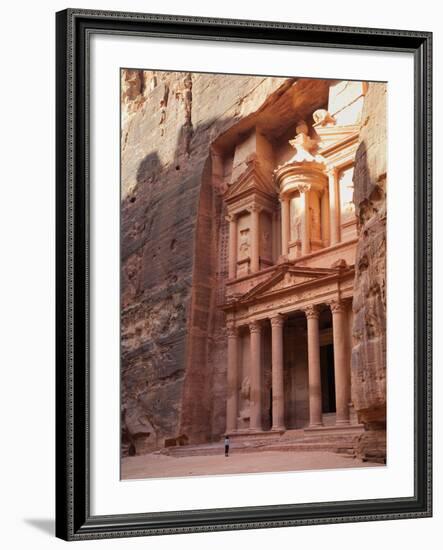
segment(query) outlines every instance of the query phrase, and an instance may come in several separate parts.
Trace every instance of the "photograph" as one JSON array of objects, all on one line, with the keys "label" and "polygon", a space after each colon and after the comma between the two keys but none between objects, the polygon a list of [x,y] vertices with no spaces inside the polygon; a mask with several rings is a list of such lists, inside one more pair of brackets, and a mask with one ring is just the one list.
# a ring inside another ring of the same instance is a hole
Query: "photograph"
[{"label": "photograph", "polygon": [[386,352],[387,300],[386,251],[388,210],[387,82],[326,79],[314,71],[311,77],[186,72],[123,67],[120,72],[120,480],[387,467],[387,367]]}]

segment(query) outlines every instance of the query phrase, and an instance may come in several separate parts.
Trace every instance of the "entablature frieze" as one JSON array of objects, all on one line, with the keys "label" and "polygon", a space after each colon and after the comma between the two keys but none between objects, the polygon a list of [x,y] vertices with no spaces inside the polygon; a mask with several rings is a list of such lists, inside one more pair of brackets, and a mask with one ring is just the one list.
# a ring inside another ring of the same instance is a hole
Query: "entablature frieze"
[{"label": "entablature frieze", "polygon": [[281,200],[297,193],[301,194],[310,191],[322,192],[327,187],[327,182],[326,163],[321,163],[315,161],[311,162],[289,163],[278,168],[275,172],[275,179],[276,185],[279,190],[279,196]]},{"label": "entablature frieze", "polygon": [[342,304],[346,307],[350,307],[353,294],[353,277],[344,281],[337,279],[334,281],[330,280],[325,284],[308,287],[307,284],[301,285],[305,288],[298,288],[296,292],[293,287],[288,287],[279,295],[270,295],[264,296],[260,299],[253,300],[249,303],[238,303],[230,307],[226,308],[227,319],[235,319],[237,323],[241,325],[246,324],[252,319],[263,320],[279,315],[286,316],[291,313],[298,311],[306,313],[306,310],[311,310],[312,306],[329,306],[338,302]]},{"label": "entablature frieze", "polygon": [[221,307],[226,311],[233,308],[248,307],[248,304],[276,299],[287,294],[296,295],[301,292],[314,290],[323,288],[336,287],[341,290],[348,290],[352,293],[354,278],[354,267],[346,265],[328,269],[324,268],[310,268],[298,267],[285,264],[270,271],[266,277],[255,278],[231,285],[227,297],[227,302]]},{"label": "entablature frieze", "polygon": [[254,209],[261,211],[265,211],[271,215],[275,213],[277,206],[277,198],[267,196],[257,191],[253,191],[246,196],[237,198],[234,202],[227,204],[227,215],[235,219],[243,213],[251,212]]},{"label": "entablature frieze", "polygon": [[344,149],[341,149],[331,153],[329,156],[325,156],[327,173],[335,173],[336,175],[342,170],[350,166],[352,166],[355,162],[355,158],[358,146],[358,134],[355,140],[351,145]]}]

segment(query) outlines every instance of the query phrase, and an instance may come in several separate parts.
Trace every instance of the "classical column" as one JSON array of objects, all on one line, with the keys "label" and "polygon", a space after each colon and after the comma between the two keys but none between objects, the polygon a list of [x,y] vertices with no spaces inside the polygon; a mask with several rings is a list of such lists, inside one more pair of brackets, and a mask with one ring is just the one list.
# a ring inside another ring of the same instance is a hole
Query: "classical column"
[{"label": "classical column", "polygon": [[261,383],[261,326],[259,322],[254,321],[249,324],[250,332],[250,429],[255,430],[262,430],[261,415],[261,396],[262,392]]},{"label": "classical column", "polygon": [[260,245],[260,237],[259,216],[261,208],[255,205],[250,208],[251,220],[251,272],[255,272],[259,271]]},{"label": "classical column", "polygon": [[284,319],[282,315],[277,315],[271,318],[272,336],[272,430],[280,431],[285,430],[284,419],[284,379],[283,374],[284,370],[283,355],[283,335]]},{"label": "classical column", "polygon": [[321,199],[321,214],[322,236],[323,246],[327,247],[330,243],[330,213],[329,196],[328,189],[324,189]]},{"label": "classical column", "polygon": [[301,254],[302,256],[306,255],[310,253],[310,225],[309,202],[309,188],[308,186],[305,188],[300,188],[301,205],[303,216],[301,230]]},{"label": "classical column", "polygon": [[279,254],[279,242],[280,228],[278,211],[273,212],[272,221],[272,254],[273,264],[277,263],[278,258]]},{"label": "classical column", "polygon": [[237,429],[238,403],[238,329],[233,323],[229,323],[227,327],[228,343],[228,347],[227,352],[228,356],[227,375],[227,389],[226,412],[226,432],[231,433]]},{"label": "classical column", "polygon": [[322,403],[321,380],[320,351],[319,328],[319,311],[317,306],[311,305],[306,308],[305,312],[307,319],[308,358],[309,397],[310,426],[318,426],[322,425]]},{"label": "classical column", "polygon": [[284,197],[280,199],[281,207],[281,252],[282,256],[288,256],[289,250],[289,241],[290,219],[290,201],[288,197]]},{"label": "classical column", "polygon": [[235,215],[231,214],[226,218],[229,223],[229,244],[228,275],[229,279],[233,279],[236,277],[237,265],[237,219]]},{"label": "classical column", "polygon": [[333,331],[334,363],[336,402],[336,424],[349,424],[350,383],[350,378],[349,357],[347,349],[347,337],[346,333],[347,329],[345,305],[339,300],[331,302],[330,306],[332,311]]},{"label": "classical column", "polygon": [[337,244],[340,240],[340,226],[339,219],[340,213],[338,191],[337,173],[336,169],[333,168],[328,171],[329,197],[330,221],[330,244],[332,245]]}]

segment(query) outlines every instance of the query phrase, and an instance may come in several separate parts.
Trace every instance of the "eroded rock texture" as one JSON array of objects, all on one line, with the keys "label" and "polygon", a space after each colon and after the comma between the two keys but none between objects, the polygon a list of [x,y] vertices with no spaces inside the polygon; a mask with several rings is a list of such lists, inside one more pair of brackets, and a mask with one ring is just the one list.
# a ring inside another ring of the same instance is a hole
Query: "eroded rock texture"
[{"label": "eroded rock texture", "polygon": [[359,457],[368,460],[385,462],[386,456],[386,169],[386,85],[369,85],[364,105],[362,124],[354,174],[354,201],[360,229],[360,234],[356,257],[353,308],[354,313],[352,361],[351,365],[352,385],[352,401],[360,422],[365,425],[365,432],[359,439],[356,450]]},{"label": "eroded rock texture", "polygon": [[139,454],[170,445],[206,441],[224,430],[224,400],[225,368],[221,311],[216,309],[215,279],[226,277],[226,267],[218,256],[219,223],[223,218],[220,198],[214,190],[214,159],[209,146],[215,139],[241,120],[245,121],[271,96],[289,85],[290,79],[229,76],[132,70],[123,70],[121,75],[122,87],[122,119],[121,278],[122,298],[121,330],[122,454]]}]

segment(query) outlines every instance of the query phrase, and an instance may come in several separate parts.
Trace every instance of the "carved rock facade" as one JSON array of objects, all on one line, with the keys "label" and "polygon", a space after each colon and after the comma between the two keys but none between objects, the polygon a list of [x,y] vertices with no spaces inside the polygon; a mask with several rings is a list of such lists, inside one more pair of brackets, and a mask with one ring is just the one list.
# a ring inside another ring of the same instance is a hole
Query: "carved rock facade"
[{"label": "carved rock facade", "polygon": [[[381,196],[367,182],[375,181],[384,191],[377,150],[384,121],[376,106],[385,85],[353,82],[122,70],[122,454],[140,454],[166,447],[218,440],[226,431],[235,437],[272,433],[279,437],[300,430],[358,434],[358,453],[364,457],[369,444],[383,460],[379,428],[385,388],[378,382],[386,364],[368,365],[368,357],[378,349],[382,315],[378,298],[369,306],[376,280],[364,274],[364,262],[381,242],[381,229],[365,240],[362,231],[371,230],[372,207],[379,217]],[[367,172],[362,169],[363,146],[366,150]]]}]

